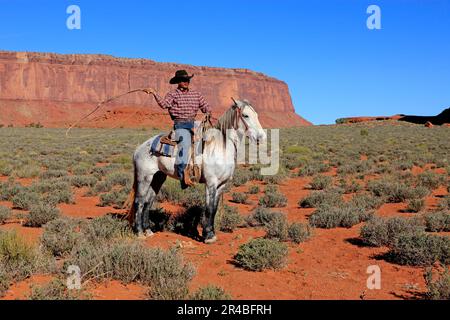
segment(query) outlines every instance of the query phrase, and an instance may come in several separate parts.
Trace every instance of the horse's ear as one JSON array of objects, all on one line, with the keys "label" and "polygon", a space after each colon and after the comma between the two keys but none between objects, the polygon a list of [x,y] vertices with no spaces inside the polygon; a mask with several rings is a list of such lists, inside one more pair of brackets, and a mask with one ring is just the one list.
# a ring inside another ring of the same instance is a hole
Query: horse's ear
[{"label": "horse's ear", "polygon": [[237,107],[240,108],[241,106],[240,102],[239,100],[235,100],[232,96],[231,98],[234,103],[235,104],[231,107],[235,108]]}]

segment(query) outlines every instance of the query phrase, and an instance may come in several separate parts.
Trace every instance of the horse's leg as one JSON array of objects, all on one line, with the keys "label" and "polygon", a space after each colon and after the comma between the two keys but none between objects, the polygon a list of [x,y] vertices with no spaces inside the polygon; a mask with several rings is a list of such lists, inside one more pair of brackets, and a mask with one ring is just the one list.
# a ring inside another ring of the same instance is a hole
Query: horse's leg
[{"label": "horse's leg", "polygon": [[144,237],[144,230],[143,221],[144,209],[146,205],[146,198],[150,188],[151,190],[151,181],[152,177],[149,177],[151,180],[143,179],[138,180],[137,185],[135,199],[134,203],[135,209],[134,230],[140,238]]},{"label": "horse's leg", "polygon": [[206,206],[205,219],[203,229],[203,235],[205,244],[210,244],[216,242],[217,238],[215,234],[214,226],[215,216],[217,211],[220,198],[226,184],[223,184],[218,187],[215,185],[206,187]]},{"label": "horse's leg", "polygon": [[143,212],[143,220],[144,236],[149,237],[153,235],[153,233],[150,227],[150,212],[157,195],[159,192],[166,179],[167,175],[160,171],[157,171],[153,176],[147,195],[145,202],[145,208]]}]

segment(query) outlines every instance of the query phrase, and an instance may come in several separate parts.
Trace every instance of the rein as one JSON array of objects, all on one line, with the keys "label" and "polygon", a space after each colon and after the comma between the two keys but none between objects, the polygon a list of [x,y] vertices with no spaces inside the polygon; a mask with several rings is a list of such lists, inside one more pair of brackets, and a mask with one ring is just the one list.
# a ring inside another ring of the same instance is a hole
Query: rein
[{"label": "rein", "polygon": [[242,112],[240,108],[236,108],[236,112],[237,116],[235,118],[235,124],[234,122],[233,126],[236,131],[238,129],[239,121],[240,120],[242,121],[245,127],[245,130],[248,131],[249,127],[245,120],[244,119],[242,115]]}]

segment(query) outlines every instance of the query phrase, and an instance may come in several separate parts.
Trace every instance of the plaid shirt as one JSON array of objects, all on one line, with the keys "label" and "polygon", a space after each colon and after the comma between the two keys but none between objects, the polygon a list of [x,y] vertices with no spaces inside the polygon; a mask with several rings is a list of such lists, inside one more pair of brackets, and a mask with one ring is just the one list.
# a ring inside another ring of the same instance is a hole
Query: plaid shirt
[{"label": "plaid shirt", "polygon": [[156,100],[160,107],[164,109],[168,109],[171,117],[174,121],[179,121],[194,120],[196,116],[199,109],[204,113],[210,113],[211,110],[209,105],[204,98],[199,92],[191,90],[184,92],[177,88],[175,91],[169,92],[163,100],[159,95],[155,94]]}]

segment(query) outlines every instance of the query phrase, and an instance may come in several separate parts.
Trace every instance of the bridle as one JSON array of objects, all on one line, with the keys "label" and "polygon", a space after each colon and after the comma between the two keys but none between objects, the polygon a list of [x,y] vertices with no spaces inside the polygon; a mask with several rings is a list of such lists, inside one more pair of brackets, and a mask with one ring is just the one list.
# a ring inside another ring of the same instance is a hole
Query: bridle
[{"label": "bridle", "polygon": [[238,130],[239,120],[241,120],[245,127],[245,131],[248,131],[249,129],[249,127],[247,123],[243,117],[242,112],[242,111],[235,103],[236,108],[235,109],[236,114],[235,119],[233,126],[234,130]]}]

